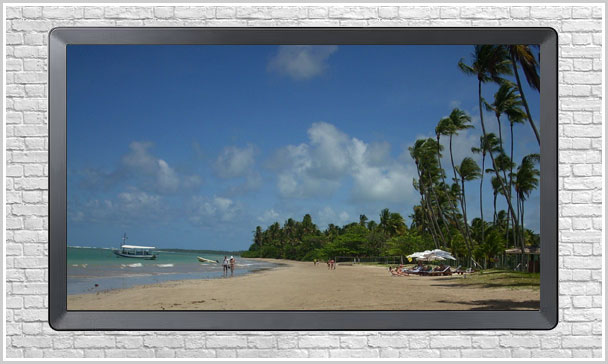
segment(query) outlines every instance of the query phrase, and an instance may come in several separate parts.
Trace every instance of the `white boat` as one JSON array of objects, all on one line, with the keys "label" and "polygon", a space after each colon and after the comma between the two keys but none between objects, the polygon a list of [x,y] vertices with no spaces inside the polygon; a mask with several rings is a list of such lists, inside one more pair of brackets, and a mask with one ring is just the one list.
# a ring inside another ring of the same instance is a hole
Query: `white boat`
[{"label": "white boat", "polygon": [[128,238],[125,233],[123,236],[123,243],[120,249],[113,250],[113,253],[118,257],[133,258],[151,260],[155,260],[158,256],[152,252],[156,247],[146,246],[126,245],[125,243]]},{"label": "white boat", "polygon": [[201,262],[212,263],[219,263],[219,261],[217,260],[213,260],[198,256],[197,255],[197,259]]}]

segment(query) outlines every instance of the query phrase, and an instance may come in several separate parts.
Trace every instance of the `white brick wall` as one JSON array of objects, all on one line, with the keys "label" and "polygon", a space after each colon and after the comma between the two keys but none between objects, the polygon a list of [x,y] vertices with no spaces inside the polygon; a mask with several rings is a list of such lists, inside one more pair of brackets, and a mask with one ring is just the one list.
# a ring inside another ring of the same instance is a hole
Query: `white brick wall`
[{"label": "white brick wall", "polygon": [[[566,6],[402,6],[366,7],[362,6],[192,7],[103,7],[91,6],[59,7],[19,6],[6,8],[6,154],[7,158],[6,225],[6,311],[7,357],[219,357],[579,357],[601,357],[602,353],[602,260],[602,141],[601,137],[602,27],[604,11],[601,5]],[[47,91],[47,33],[53,26],[101,26],[552,26],[559,32],[560,109],[559,118],[559,214],[560,324],[553,331],[367,332],[54,332],[47,324],[47,205],[48,147],[46,101]]]}]

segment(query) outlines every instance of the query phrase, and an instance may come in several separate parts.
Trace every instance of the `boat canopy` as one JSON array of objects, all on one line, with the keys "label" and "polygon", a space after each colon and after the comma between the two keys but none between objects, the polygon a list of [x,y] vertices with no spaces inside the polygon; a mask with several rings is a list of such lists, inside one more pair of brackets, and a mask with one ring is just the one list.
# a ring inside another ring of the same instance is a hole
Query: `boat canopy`
[{"label": "boat canopy", "polygon": [[122,245],[121,248],[126,249],[143,249],[148,250],[155,249],[155,247],[144,246],[126,245]]}]

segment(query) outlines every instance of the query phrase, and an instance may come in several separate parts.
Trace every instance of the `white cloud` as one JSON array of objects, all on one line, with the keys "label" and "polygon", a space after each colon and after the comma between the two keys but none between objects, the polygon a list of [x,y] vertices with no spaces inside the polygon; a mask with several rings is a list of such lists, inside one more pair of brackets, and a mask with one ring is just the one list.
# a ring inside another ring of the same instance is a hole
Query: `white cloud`
[{"label": "white cloud", "polygon": [[330,223],[340,226],[350,222],[350,215],[345,211],[337,212],[332,208],[327,206],[322,209],[318,211],[317,216],[319,216],[313,220],[318,221],[318,227],[325,230]]},{"label": "white cloud", "polygon": [[[123,192],[118,195],[118,206],[127,210],[155,209],[160,207],[160,196],[156,195],[152,195],[142,191],[133,190],[128,192]],[[107,207],[113,207],[112,202],[110,201],[106,201]]]},{"label": "white cloud", "polygon": [[414,193],[410,182],[415,172],[390,157],[390,144],[386,142],[368,144],[356,138],[351,138],[331,124],[320,122],[314,123],[308,131],[309,142],[295,146],[289,145],[280,149],[272,163],[278,170],[277,186],[281,197],[310,197],[329,196],[339,188],[344,178],[352,177],[353,185],[350,198],[360,201],[404,202]]},{"label": "white cloud", "polygon": [[215,164],[216,170],[218,174],[221,178],[233,178],[245,176],[251,171],[255,162],[254,154],[255,156],[256,149],[253,145],[249,144],[243,148],[239,148],[235,146],[229,146],[224,148],[222,152],[218,157]]},{"label": "white cloud", "polygon": [[310,79],[323,73],[328,68],[327,61],[332,54],[337,51],[338,47],[331,45],[319,45],[315,46],[307,45],[288,45],[279,47],[278,51],[270,61],[268,65],[268,70],[277,72],[281,74],[286,75],[296,80]]},{"label": "white cloud", "polygon": [[124,190],[113,197],[102,199],[92,199],[81,203],[76,201],[70,203],[70,217],[72,221],[103,221],[117,223],[127,223],[137,221],[156,221],[159,219],[165,219],[168,209],[163,198],[159,195],[142,191],[133,186],[129,186]]},{"label": "white cloud", "polygon": [[234,220],[241,211],[242,209],[241,205],[229,198],[214,196],[212,199],[204,196],[196,196],[192,198],[190,205],[191,209],[189,216],[190,222],[200,225],[208,226],[212,226],[218,222],[229,222]]},{"label": "white cloud", "polygon": [[271,208],[272,209],[267,210],[261,215],[257,218],[260,222],[265,223],[271,223],[277,221],[280,215],[275,210]]},{"label": "white cloud", "polygon": [[153,145],[151,142],[143,142],[133,141],[129,146],[129,152],[122,157],[122,168],[109,175],[114,179],[114,183],[118,180],[115,176],[123,175],[125,180],[130,179],[140,180],[143,184],[140,188],[148,188],[156,192],[169,193],[178,191],[181,188],[189,188],[197,186],[201,183],[201,177],[194,175],[180,175],[164,160],[156,157],[149,152]]}]

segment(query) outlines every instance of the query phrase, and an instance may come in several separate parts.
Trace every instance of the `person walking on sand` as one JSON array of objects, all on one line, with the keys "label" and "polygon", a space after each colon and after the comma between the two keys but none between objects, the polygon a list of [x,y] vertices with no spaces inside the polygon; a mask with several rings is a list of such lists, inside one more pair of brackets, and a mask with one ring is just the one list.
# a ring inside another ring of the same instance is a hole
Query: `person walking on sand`
[{"label": "person walking on sand", "polygon": [[228,261],[227,256],[225,256],[223,262],[223,273],[225,278],[227,275],[228,270],[228,266],[229,262]]},{"label": "person walking on sand", "polygon": [[229,263],[230,261],[230,266],[231,276],[233,276],[235,267],[235,262],[236,262],[234,257],[232,255],[230,259]]}]

